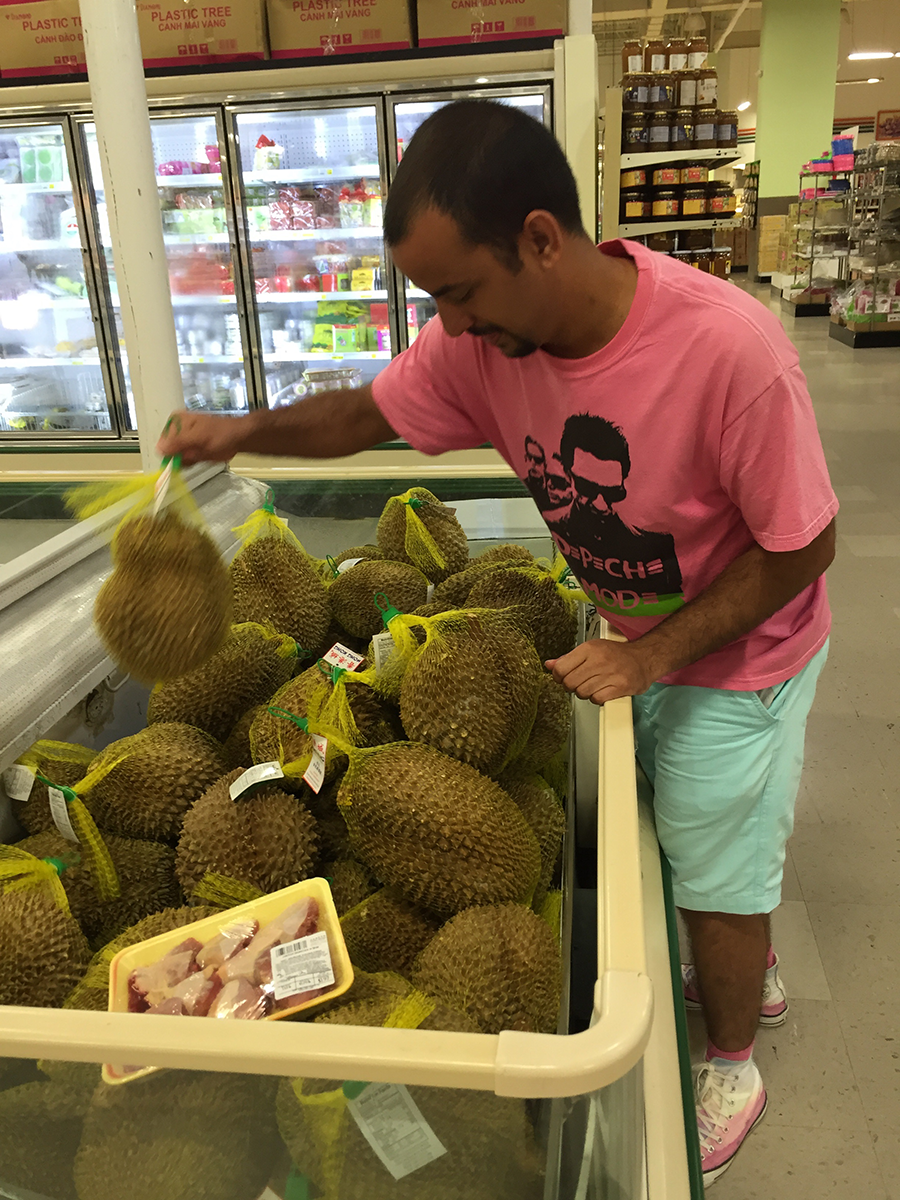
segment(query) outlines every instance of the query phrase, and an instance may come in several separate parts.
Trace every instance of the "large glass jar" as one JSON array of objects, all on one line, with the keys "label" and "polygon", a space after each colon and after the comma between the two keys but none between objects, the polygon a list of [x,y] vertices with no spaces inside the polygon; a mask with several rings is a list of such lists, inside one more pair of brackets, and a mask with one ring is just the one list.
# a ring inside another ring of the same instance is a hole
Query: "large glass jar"
[{"label": "large glass jar", "polygon": [[666,43],[660,39],[654,39],[647,42],[644,51],[644,71],[649,72],[665,71],[667,67],[667,60]]},{"label": "large glass jar", "polygon": [[670,148],[672,120],[672,113],[665,111],[653,111],[650,116],[649,126],[648,147],[652,153]]},{"label": "large glass jar", "polygon": [[694,138],[694,147],[698,149],[716,148],[717,142],[717,111],[713,106],[696,109],[695,117]]},{"label": "large glass jar", "polygon": [[649,114],[645,111],[636,111],[623,114],[622,135],[622,153],[639,153],[648,149],[649,133]]},{"label": "large glass jar", "polygon": [[649,108],[671,110],[675,108],[675,75],[670,72],[652,74],[649,78]]},{"label": "large glass jar", "polygon": [[682,194],[682,215],[687,219],[696,219],[707,214],[707,197],[706,188],[701,185],[685,187]]},{"label": "large glass jar", "polygon": [[670,71],[677,71],[686,70],[688,66],[688,42],[683,38],[677,38],[669,41],[666,48],[667,56],[667,69]]},{"label": "large glass jar", "polygon": [[700,107],[716,107],[718,102],[718,92],[717,73],[715,69],[708,67],[697,71],[697,87],[696,104]]},{"label": "large glass jar", "polygon": [[706,36],[691,38],[688,44],[688,68],[694,70],[699,70],[707,67],[708,53],[708,42]]},{"label": "large glass jar", "polygon": [[642,42],[637,40],[625,41],[622,50],[622,74],[640,73],[644,68],[644,52]]},{"label": "large glass jar", "polygon": [[672,126],[671,145],[674,150],[685,150],[694,148],[695,127],[694,114],[694,108],[680,108],[675,111]]},{"label": "large glass jar", "polygon": [[623,111],[639,111],[647,108],[649,101],[649,94],[650,76],[643,73],[631,73],[623,76]]},{"label": "large glass jar", "polygon": [[643,188],[623,190],[620,194],[620,222],[625,224],[650,220],[651,206],[648,192]]},{"label": "large glass jar", "polygon": [[736,110],[719,110],[717,118],[717,146],[724,148],[735,148],[738,144],[738,115]]},{"label": "large glass jar", "polygon": [[696,96],[697,92],[698,72],[689,70],[676,73],[675,80],[675,108],[692,108],[697,104]]},{"label": "large glass jar", "polygon": [[676,219],[680,216],[681,202],[678,190],[673,188],[661,188],[654,191],[652,197],[652,219],[658,221],[671,221]]}]

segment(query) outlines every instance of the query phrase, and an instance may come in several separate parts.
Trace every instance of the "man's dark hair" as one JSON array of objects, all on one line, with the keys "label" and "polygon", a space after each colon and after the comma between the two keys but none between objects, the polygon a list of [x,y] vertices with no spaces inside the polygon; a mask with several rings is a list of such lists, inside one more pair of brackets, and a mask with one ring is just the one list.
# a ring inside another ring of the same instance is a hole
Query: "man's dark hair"
[{"label": "man's dark hair", "polygon": [[623,480],[629,475],[631,463],[627,440],[619,427],[600,417],[587,414],[580,414],[567,418],[560,443],[560,458],[567,471],[571,473],[576,449],[583,450],[600,460],[617,461],[622,465]]},{"label": "man's dark hair", "polygon": [[421,125],[409,143],[389,191],[384,217],[384,234],[389,245],[396,246],[408,235],[413,219],[430,206],[454,219],[466,239],[475,245],[489,245],[512,270],[519,266],[518,239],[528,214],[536,209],[550,212],[569,234],[585,236],[574,175],[560,146],[550,130],[517,107],[484,100],[466,100],[449,104],[436,111]]}]

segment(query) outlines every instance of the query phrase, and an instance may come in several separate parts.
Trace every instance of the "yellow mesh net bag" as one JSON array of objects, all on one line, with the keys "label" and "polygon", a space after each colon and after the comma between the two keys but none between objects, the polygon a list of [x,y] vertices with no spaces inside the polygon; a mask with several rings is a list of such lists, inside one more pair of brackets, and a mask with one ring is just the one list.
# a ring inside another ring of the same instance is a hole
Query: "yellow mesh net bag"
[{"label": "yellow mesh net bag", "polygon": [[11,800],[14,815],[30,836],[55,829],[46,786],[37,779],[38,772],[53,780],[57,786],[72,786],[84,777],[97,752],[82,745],[42,739],[36,742],[16,760],[14,767],[23,769],[4,772],[4,783]]},{"label": "yellow mesh net bag", "polygon": [[88,484],[67,493],[69,510],[82,519],[92,516],[120,501],[132,501],[116,529],[111,548],[114,570],[100,588],[93,613],[99,634],[112,657],[125,670],[144,683],[173,678],[205,662],[224,643],[231,621],[231,596],[227,570],[179,470],[180,462],[176,457],[155,474],[113,484]]},{"label": "yellow mesh net bag", "polygon": [[534,643],[541,662],[562,656],[574,648],[577,634],[577,602],[586,598],[582,592],[570,588],[562,579],[569,570],[563,559],[558,558],[551,568],[538,564],[509,564],[501,569],[483,573],[468,593],[467,605],[473,607],[489,607],[506,610],[519,621]]},{"label": "yellow mesh net bag", "polygon": [[377,533],[378,546],[388,559],[410,563],[418,568],[435,584],[463,569],[468,561],[468,540],[455,515],[455,510],[445,505],[427,489],[416,487],[389,499],[379,521]]}]

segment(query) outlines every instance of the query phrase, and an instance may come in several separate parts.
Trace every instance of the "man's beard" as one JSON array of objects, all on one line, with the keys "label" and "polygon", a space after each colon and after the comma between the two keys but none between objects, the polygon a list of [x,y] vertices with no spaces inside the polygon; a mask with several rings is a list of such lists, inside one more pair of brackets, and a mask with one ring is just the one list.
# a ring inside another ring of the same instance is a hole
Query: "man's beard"
[{"label": "man's beard", "polygon": [[513,359],[523,358],[531,355],[539,348],[537,344],[513,334],[501,327],[489,325],[471,327],[467,332],[476,337],[485,337],[497,334],[503,335],[504,338],[512,340],[513,345],[508,349],[501,345],[496,346],[506,357]]}]

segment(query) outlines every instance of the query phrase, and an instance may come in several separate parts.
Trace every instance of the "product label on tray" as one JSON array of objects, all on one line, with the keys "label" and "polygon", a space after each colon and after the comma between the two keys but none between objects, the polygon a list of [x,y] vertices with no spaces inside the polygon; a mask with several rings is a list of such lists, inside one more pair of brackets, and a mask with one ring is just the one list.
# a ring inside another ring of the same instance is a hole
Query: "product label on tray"
[{"label": "product label on tray", "polygon": [[3,771],[2,780],[7,796],[11,799],[23,802],[29,800],[33,786],[35,777],[31,770],[22,764],[15,764]]},{"label": "product label on tray", "polygon": [[374,1083],[365,1088],[356,1099],[348,1100],[348,1109],[371,1148],[396,1181],[401,1179],[445,1154],[446,1150],[424,1118],[404,1085]]},{"label": "product label on tray", "polygon": [[364,655],[359,654],[340,643],[336,643],[322,658],[325,662],[346,670],[355,670],[364,660]]},{"label": "product label on tray", "polygon": [[335,979],[326,931],[315,933],[275,947],[271,950],[271,960],[274,994],[276,1001],[334,984]]},{"label": "product label on tray", "polygon": [[71,823],[68,811],[68,806],[63,792],[59,789],[50,787],[48,793],[52,818],[57,829],[63,837],[77,844],[79,839]]},{"label": "product label on tray", "polygon": [[376,675],[380,675],[384,667],[396,647],[390,630],[386,629],[374,636],[372,640],[374,652]]},{"label": "product label on tray", "polygon": [[268,783],[272,781],[284,778],[282,767],[278,762],[272,761],[255,765],[248,769],[229,786],[229,797],[234,801],[246,796],[253,794]]},{"label": "product label on tray", "polygon": [[310,764],[303,776],[303,780],[310,786],[315,793],[319,793],[324,782],[326,765],[327,739],[318,735],[312,735],[313,749]]}]

